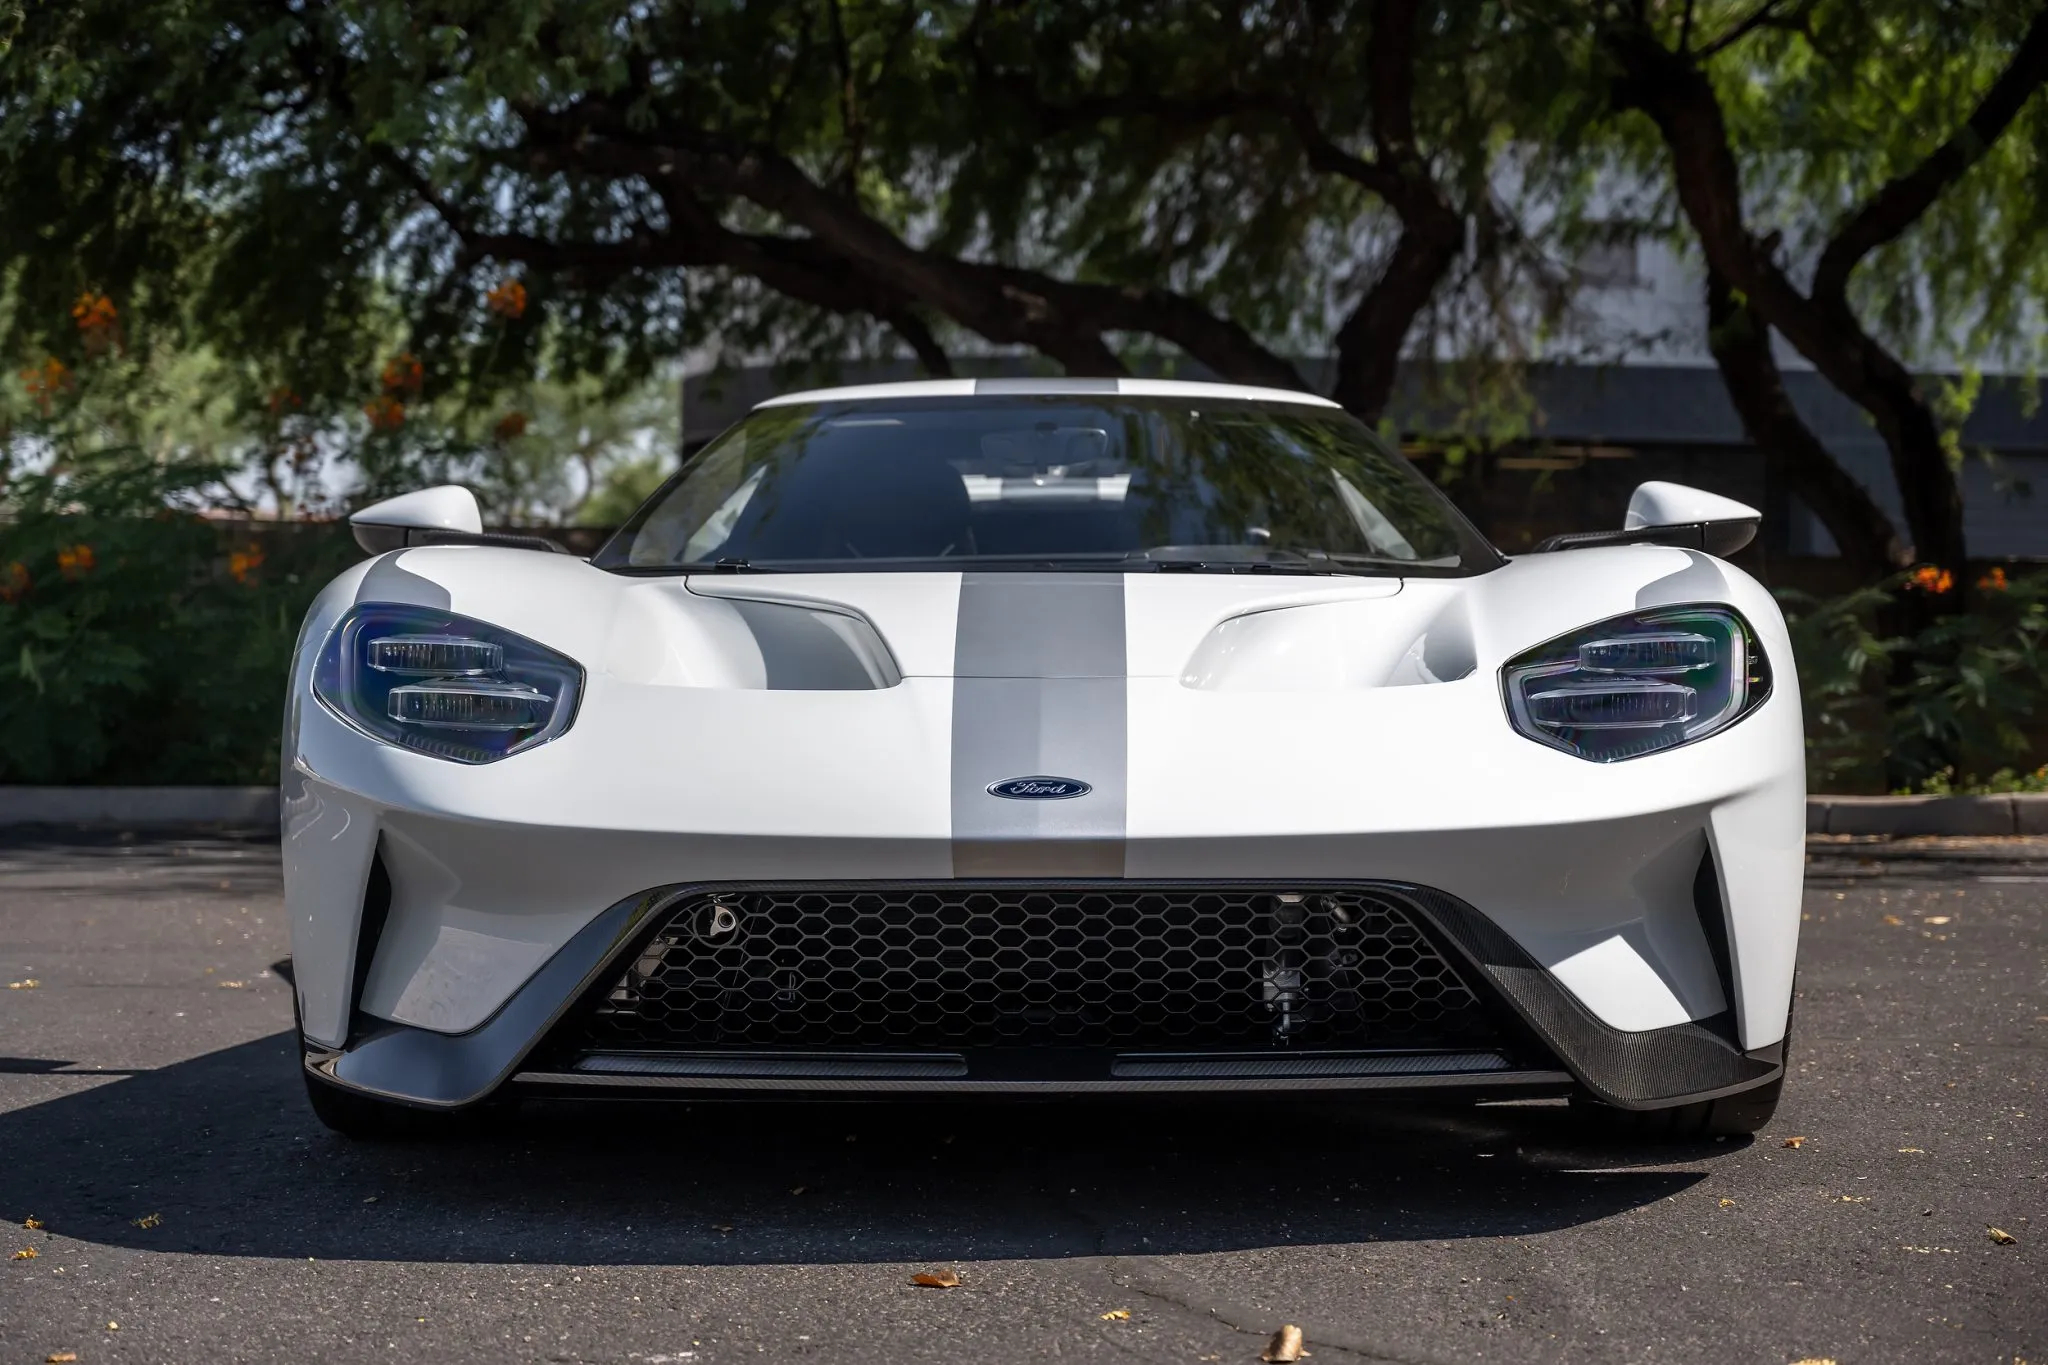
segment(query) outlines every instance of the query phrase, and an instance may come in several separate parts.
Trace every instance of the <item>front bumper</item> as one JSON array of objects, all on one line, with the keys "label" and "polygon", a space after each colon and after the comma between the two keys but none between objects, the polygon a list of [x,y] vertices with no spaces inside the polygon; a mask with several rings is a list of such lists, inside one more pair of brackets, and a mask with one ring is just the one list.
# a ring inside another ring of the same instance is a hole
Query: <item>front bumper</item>
[{"label": "front bumper", "polygon": [[[1349,890],[1395,905],[1478,996],[1495,1025],[1491,1036],[1456,1046],[1176,1050],[1170,1047],[970,1048],[952,1051],[805,1046],[682,1049],[653,1053],[592,1053],[585,1045],[587,1016],[683,906],[710,896],[803,890],[816,884],[752,882],[667,886],[615,903],[572,937],[483,1025],[458,1035],[365,1018],[341,1048],[307,1045],[306,1068],[329,1083],[420,1106],[454,1109],[487,1098],[506,1085],[579,1093],[1014,1094],[1200,1093],[1258,1091],[1455,1091],[1483,1095],[1531,1095],[1578,1089],[1616,1108],[1655,1109],[1767,1085],[1782,1073],[1782,1044],[1744,1051],[1728,1014],[1660,1029],[1624,1033],[1600,1021],[1486,917],[1452,895],[1414,885],[1384,882],[1316,883],[1318,891]],[[1157,890],[1266,895],[1286,890],[1272,883],[1153,883]],[[959,882],[864,883],[858,890],[958,893]],[[1067,893],[1130,889],[1125,882],[1071,882],[1039,889]]]}]

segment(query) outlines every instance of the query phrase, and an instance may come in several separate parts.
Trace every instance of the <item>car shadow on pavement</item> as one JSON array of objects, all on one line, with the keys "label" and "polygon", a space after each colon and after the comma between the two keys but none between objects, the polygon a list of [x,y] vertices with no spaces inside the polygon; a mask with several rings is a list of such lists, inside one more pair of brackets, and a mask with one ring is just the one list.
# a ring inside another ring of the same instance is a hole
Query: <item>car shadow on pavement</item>
[{"label": "car shadow on pavement", "polygon": [[377,1260],[642,1264],[920,1261],[1207,1252],[1251,1247],[1445,1239],[1541,1232],[1601,1219],[1675,1194],[1705,1177],[1699,1163],[1736,1145],[1604,1149],[1575,1138],[1560,1107],[1359,1107],[1247,1097],[1221,1103],[663,1104],[628,1102],[531,1102],[471,1136],[387,1145],[356,1144],[321,1129],[305,1104],[286,1032],[170,1066],[111,1080],[0,1114],[0,1218],[36,1217],[54,1234],[102,1244],[198,1255]]}]

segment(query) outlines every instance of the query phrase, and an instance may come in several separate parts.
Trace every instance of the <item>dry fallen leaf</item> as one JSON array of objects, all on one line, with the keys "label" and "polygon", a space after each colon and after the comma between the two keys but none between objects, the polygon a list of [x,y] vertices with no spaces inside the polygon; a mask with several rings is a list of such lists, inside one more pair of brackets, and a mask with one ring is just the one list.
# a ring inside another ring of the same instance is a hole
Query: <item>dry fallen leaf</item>
[{"label": "dry fallen leaf", "polygon": [[1994,1243],[2000,1245],[2016,1245],[2018,1239],[2005,1230],[1995,1227],[1988,1227],[1988,1238]]},{"label": "dry fallen leaf", "polygon": [[19,1261],[36,1259],[40,1254],[35,1247],[27,1247],[16,1251],[12,1255],[11,1259]]},{"label": "dry fallen leaf", "polygon": [[45,1357],[47,1365],[68,1365],[78,1360],[77,1353],[68,1351],[51,1352]]},{"label": "dry fallen leaf", "polygon": [[1792,1363],[1792,1365],[1838,1365],[1834,1358],[1809,1357]]},{"label": "dry fallen leaf", "polygon": [[1718,1206],[1722,1208],[1734,1207],[1736,1201],[1733,1198],[1719,1198]]},{"label": "dry fallen leaf", "polygon": [[1952,917],[1945,915],[1938,915],[1934,916],[1923,916],[1923,923],[1934,925],[1943,925],[1951,922]]},{"label": "dry fallen leaf", "polygon": [[1102,1321],[1119,1321],[1128,1320],[1132,1314],[1126,1309],[1117,1309],[1104,1312],[1099,1315]]},{"label": "dry fallen leaf", "polygon": [[1916,1147],[1901,1147],[1903,1148],[1897,1149],[1900,1154],[1924,1154],[1924,1149]]},{"label": "dry fallen leaf", "polygon": [[34,1216],[30,1215],[24,1220],[23,1227],[29,1230],[36,1230],[43,1227],[42,1222]]},{"label": "dry fallen leaf", "polygon": [[1805,1140],[1804,1135],[1787,1137],[1781,1143],[1781,1147],[1796,1149],[1802,1147]]},{"label": "dry fallen leaf", "polygon": [[789,1193],[793,1196],[800,1196],[806,1192],[807,1186],[803,1185],[792,1187]]},{"label": "dry fallen leaf", "polygon": [[1259,1358],[1270,1365],[1284,1365],[1307,1357],[1311,1354],[1306,1350],[1301,1329],[1292,1324],[1282,1326],[1273,1336]]},{"label": "dry fallen leaf", "polygon": [[217,983],[217,987],[223,989],[240,989],[245,988],[246,982],[238,980],[224,980]]},{"label": "dry fallen leaf", "polygon": [[1902,918],[1896,915],[1890,914],[1883,915],[1883,922],[1888,925],[1897,926],[1902,925],[1904,922]]},{"label": "dry fallen leaf", "polygon": [[36,979],[31,978],[8,983],[8,989],[36,989],[41,983]]},{"label": "dry fallen leaf", "polygon": [[921,1272],[912,1277],[911,1283],[915,1286],[945,1289],[956,1287],[961,1283],[960,1277],[955,1271],[949,1269],[933,1272]]},{"label": "dry fallen leaf", "polygon": [[713,1230],[729,1234],[735,1230],[735,1225],[723,1224],[712,1225]]},{"label": "dry fallen leaf", "polygon": [[157,1212],[152,1212],[133,1221],[133,1225],[142,1229],[152,1229],[160,1225],[162,1221],[162,1215]]}]

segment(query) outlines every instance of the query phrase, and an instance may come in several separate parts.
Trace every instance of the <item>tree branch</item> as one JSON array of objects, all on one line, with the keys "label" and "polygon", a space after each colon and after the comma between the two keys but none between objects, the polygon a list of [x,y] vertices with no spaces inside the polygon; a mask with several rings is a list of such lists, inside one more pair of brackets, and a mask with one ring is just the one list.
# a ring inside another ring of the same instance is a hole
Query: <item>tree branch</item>
[{"label": "tree branch", "polygon": [[1264,348],[1242,327],[1171,291],[1069,282],[1026,268],[963,260],[913,247],[850,201],[819,188],[797,165],[772,150],[670,151],[677,161],[687,156],[700,183],[717,183],[806,231],[823,249],[895,293],[931,307],[994,342],[1032,345],[1074,373],[1122,373],[1124,368],[1101,338],[1110,331],[1146,333],[1171,342],[1220,375],[1242,382],[1296,388],[1307,387],[1291,364]]},{"label": "tree branch", "polygon": [[1289,123],[1311,169],[1319,173],[1349,180],[1392,204],[1405,195],[1406,187],[1398,174],[1384,166],[1347,151],[1328,137],[1306,104],[1297,103],[1287,110]]},{"label": "tree branch", "polygon": [[838,177],[842,183],[842,190],[850,197],[857,197],[858,173],[863,150],[864,132],[859,94],[853,70],[840,0],[826,0],[825,6],[834,62],[837,69],[843,141],[843,160]]},{"label": "tree branch", "polygon": [[1817,264],[1811,292],[1814,299],[1830,306],[1842,306],[1850,274],[1869,253],[1897,239],[1914,225],[1947,189],[1969,171],[2008,128],[2029,98],[2048,80],[2048,6],[2038,12],[2012,57],[1964,125],[1909,172],[1886,183],[1849,218],[1827,244]]},{"label": "tree branch", "polygon": [[950,358],[923,319],[907,309],[886,316],[884,320],[913,351],[929,378],[951,378],[955,372]]},{"label": "tree branch", "polygon": [[[1771,22],[1782,0],[1764,0],[1757,8],[1718,38],[1711,40],[1696,52],[1695,60],[1704,62],[1737,43],[1754,31]],[[1691,11],[1689,4],[1687,14],[1690,21]]]}]

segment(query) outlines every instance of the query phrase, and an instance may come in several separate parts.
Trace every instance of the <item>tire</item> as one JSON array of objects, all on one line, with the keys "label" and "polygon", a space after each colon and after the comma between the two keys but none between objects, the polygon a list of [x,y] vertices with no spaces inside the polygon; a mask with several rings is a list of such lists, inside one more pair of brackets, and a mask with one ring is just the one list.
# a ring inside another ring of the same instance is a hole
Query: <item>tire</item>
[{"label": "tire", "polygon": [[326,1128],[351,1139],[370,1142],[431,1139],[456,1134],[475,1126],[469,1114],[424,1110],[349,1090],[304,1073],[308,1101],[315,1115]]}]

